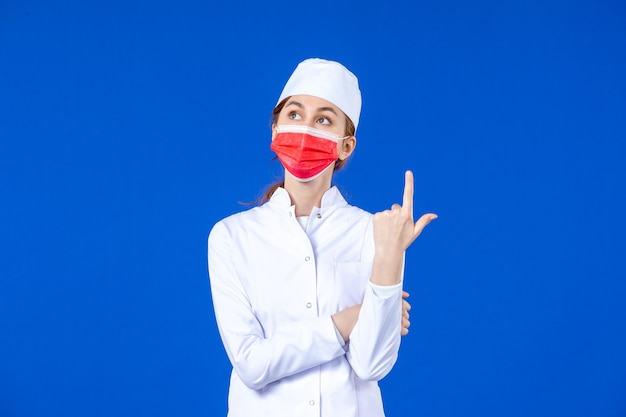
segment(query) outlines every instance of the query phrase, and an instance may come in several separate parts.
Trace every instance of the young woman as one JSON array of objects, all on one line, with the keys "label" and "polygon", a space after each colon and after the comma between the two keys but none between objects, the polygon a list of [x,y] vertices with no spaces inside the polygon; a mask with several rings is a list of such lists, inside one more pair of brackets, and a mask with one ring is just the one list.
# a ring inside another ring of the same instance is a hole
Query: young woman
[{"label": "young woman", "polygon": [[348,204],[332,182],[333,172],[344,164],[356,147],[356,134],[361,108],[361,95],[356,77],[340,63],[319,59],[308,59],[299,64],[285,85],[274,112],[271,147],[285,168],[284,182],[271,188],[260,205],[219,221],[211,230],[208,241],[208,266],[214,309],[220,334],[232,367],[228,404],[230,417],[283,416],[354,416],[383,417],[384,413],[378,382],[391,370],[397,358],[401,335],[408,331],[408,303],[402,299],[404,252],[436,214],[426,214],[413,223],[413,174],[407,170],[402,205],[394,204],[390,209],[373,215]]}]

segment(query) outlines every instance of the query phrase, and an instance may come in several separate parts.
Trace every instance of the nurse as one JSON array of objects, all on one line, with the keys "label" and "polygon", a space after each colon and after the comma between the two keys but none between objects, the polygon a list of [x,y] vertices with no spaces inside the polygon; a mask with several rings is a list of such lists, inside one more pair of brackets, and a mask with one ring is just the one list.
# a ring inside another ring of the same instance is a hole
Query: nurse
[{"label": "nurse", "polygon": [[411,171],[406,171],[402,204],[393,204],[390,209],[374,214],[348,204],[332,182],[333,173],[342,166],[354,151],[361,108],[361,95],[356,77],[340,63],[316,58],[305,60],[298,65],[284,87],[273,113],[271,149],[275,152],[285,169],[284,181],[272,187],[258,206],[225,218],[214,225],[208,238],[208,269],[214,309],[220,335],[232,367],[228,401],[228,417],[285,416],[383,417],[384,410],[378,382],[392,369],[398,356],[401,335],[408,331],[408,303],[404,302],[402,287],[405,251],[436,215],[428,212],[414,222],[413,213],[414,180]]}]

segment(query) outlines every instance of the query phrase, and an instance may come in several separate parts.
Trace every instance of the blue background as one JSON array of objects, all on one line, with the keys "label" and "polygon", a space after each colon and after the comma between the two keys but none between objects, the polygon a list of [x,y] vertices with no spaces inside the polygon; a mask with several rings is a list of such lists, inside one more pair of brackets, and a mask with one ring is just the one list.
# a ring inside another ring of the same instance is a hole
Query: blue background
[{"label": "blue background", "polygon": [[396,368],[381,382],[388,416],[460,417],[467,416],[626,416],[626,290],[624,197],[626,186],[626,4],[619,1],[431,1],[341,2],[77,1],[4,0],[0,10],[0,416],[225,416],[229,366],[214,323],[206,266],[206,238],[214,222],[245,207],[237,202],[253,200],[283,172],[270,151],[270,112],[288,76],[302,58],[317,57],[340,60],[358,75],[363,93],[363,108],[356,153],[336,181],[350,202],[375,213],[401,200],[404,169],[412,169],[416,176],[415,213],[431,211],[440,214],[408,251],[406,285],[413,306],[411,333],[404,338]]}]

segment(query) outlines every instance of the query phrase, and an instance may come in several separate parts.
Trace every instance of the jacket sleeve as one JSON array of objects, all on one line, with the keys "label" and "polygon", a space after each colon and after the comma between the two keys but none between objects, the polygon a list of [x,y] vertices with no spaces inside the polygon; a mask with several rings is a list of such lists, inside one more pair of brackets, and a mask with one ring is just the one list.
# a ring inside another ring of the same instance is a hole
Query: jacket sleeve
[{"label": "jacket sleeve", "polygon": [[263,327],[255,315],[245,288],[233,262],[232,250],[236,250],[228,230],[222,223],[216,223],[208,237],[208,268],[212,300],[219,332],[228,357],[235,371],[247,387],[259,390],[272,382],[325,363],[346,353],[337,338],[334,324],[329,316],[285,323],[276,330],[270,337],[266,337]]},{"label": "jacket sleeve", "polygon": [[402,304],[401,297],[402,288],[400,283],[388,294],[378,294],[372,284],[367,284],[362,305],[357,322],[351,333],[347,358],[357,376],[364,380],[380,380],[390,372],[397,359],[400,345]]},{"label": "jacket sleeve", "polygon": [[[381,380],[391,371],[397,359],[400,346],[401,334],[402,299],[402,283],[384,288],[384,291],[377,291],[375,285],[368,281],[366,285],[361,308],[357,322],[351,333],[347,355],[348,360],[357,376],[364,380]],[[372,223],[370,220],[362,253],[362,259],[367,260],[373,259],[374,249]]]}]

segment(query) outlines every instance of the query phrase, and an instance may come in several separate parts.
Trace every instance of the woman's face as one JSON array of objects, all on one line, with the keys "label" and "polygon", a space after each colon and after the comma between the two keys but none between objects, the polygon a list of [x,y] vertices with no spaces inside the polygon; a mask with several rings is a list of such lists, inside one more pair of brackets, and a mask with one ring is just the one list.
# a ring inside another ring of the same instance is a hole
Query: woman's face
[{"label": "woman's face", "polygon": [[331,132],[340,137],[345,136],[346,122],[344,113],[339,108],[328,101],[314,96],[304,95],[296,95],[290,97],[281,111],[277,120],[277,125],[303,125]]},{"label": "woman's face", "polygon": [[[305,125],[314,128],[331,132],[340,137],[346,136],[346,116],[338,107],[328,101],[318,97],[307,95],[295,95],[288,98],[276,121],[276,125]],[[338,153],[340,159],[344,159],[351,154],[357,141],[353,137],[338,141]],[[272,140],[275,134],[275,130],[273,132]]]}]

